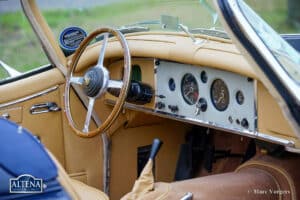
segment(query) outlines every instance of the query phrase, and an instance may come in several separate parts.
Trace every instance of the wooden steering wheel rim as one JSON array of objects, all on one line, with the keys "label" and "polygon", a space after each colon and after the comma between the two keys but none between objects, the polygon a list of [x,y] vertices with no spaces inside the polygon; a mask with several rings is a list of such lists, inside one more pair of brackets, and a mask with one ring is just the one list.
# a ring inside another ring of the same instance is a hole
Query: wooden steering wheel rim
[{"label": "wooden steering wheel rim", "polygon": [[[127,42],[125,38],[121,32],[117,30],[107,27],[99,28],[90,33],[81,43],[77,50],[76,50],[69,66],[66,78],[65,93],[65,111],[69,124],[72,129],[78,136],[87,138],[95,136],[101,133],[101,134],[108,130],[114,122],[120,113],[122,109],[125,102],[130,83],[131,75],[131,59],[129,50]],[[104,122],[100,126],[93,130],[87,132],[83,132],[83,131],[77,128],[73,120],[70,107],[70,87],[71,83],[70,80],[77,66],[79,59],[90,42],[97,36],[104,33],[108,33],[114,35],[120,43],[123,50],[124,58],[124,64],[123,83],[119,96],[111,112]]]}]

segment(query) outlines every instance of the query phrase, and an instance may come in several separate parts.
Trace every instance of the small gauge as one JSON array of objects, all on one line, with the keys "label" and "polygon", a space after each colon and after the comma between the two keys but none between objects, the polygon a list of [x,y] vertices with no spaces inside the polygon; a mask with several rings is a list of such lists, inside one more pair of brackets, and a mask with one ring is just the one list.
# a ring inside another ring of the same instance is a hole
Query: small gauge
[{"label": "small gauge", "polygon": [[174,91],[176,89],[176,85],[174,79],[172,78],[170,78],[168,82],[169,89],[172,91]]},{"label": "small gauge", "polygon": [[244,96],[243,92],[239,90],[238,92],[237,90],[236,96],[236,100],[239,105],[242,105],[244,102]]},{"label": "small gauge", "polygon": [[230,99],[229,95],[229,91],[227,86],[225,82],[224,81],[220,79],[217,79],[213,81],[211,88],[211,99],[213,104],[217,110],[222,111],[226,110],[229,104],[229,99]]},{"label": "small gauge", "polygon": [[202,71],[200,75],[201,81],[204,83],[206,83],[208,78],[207,75],[206,71]]},{"label": "small gauge", "polygon": [[188,73],[184,75],[181,82],[181,89],[182,95],[186,103],[190,105],[194,105],[197,101],[199,96],[199,92],[198,85],[196,79],[192,74]]}]

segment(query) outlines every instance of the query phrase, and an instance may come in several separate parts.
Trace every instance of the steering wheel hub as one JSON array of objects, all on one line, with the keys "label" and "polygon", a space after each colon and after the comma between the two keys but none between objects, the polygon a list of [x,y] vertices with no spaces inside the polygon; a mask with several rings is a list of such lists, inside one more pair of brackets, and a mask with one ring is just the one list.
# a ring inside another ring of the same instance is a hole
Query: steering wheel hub
[{"label": "steering wheel hub", "polygon": [[106,89],[107,83],[109,79],[107,70],[105,68],[101,67],[93,67],[86,72],[83,78],[84,78],[83,83],[83,89],[85,93],[88,97],[97,97],[101,95]]}]

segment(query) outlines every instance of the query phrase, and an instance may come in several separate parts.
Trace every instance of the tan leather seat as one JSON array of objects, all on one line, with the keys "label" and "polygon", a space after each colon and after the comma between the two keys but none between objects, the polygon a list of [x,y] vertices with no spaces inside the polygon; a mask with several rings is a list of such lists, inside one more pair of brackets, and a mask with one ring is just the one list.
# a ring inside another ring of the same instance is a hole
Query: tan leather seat
[{"label": "tan leather seat", "polygon": [[122,200],[152,200],[191,199],[186,196],[193,196],[192,200],[200,200],[204,199],[217,200],[221,199],[226,200],[238,199],[251,200],[295,200],[300,199],[300,172],[299,168],[300,158],[298,155],[291,155],[280,158],[273,157],[261,154],[240,166],[233,172],[207,176],[203,177],[170,183],[155,183],[154,186],[151,176],[143,176],[147,178],[147,181],[143,181],[143,185],[139,184],[140,188],[137,189],[137,183],[130,194],[129,192]]},{"label": "tan leather seat", "polygon": [[58,169],[58,179],[60,183],[68,193],[71,197],[74,200],[109,200],[108,196],[103,192],[97,189],[87,185],[79,181],[70,178],[66,172],[54,156],[50,153],[49,154],[56,165]]},{"label": "tan leather seat", "polygon": [[107,200],[109,199],[106,194],[95,188],[89,186],[79,181],[72,179],[71,180],[71,184],[75,191],[81,199],[101,200]]}]

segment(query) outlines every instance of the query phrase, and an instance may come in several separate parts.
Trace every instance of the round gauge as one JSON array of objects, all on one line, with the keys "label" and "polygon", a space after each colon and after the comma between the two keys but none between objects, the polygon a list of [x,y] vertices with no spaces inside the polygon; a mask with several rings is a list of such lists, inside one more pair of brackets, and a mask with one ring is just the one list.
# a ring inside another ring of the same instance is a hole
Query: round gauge
[{"label": "round gauge", "polygon": [[239,90],[236,94],[236,100],[238,104],[242,105],[244,102],[244,97],[243,92]]},{"label": "round gauge", "polygon": [[196,79],[192,74],[188,73],[184,75],[181,82],[181,89],[182,95],[186,103],[187,103],[190,105],[192,105],[196,103],[198,99],[199,93],[198,85]]},{"label": "round gauge", "polygon": [[229,93],[228,88],[224,81],[220,79],[217,79],[213,81],[211,88],[211,96],[212,102],[215,107],[217,110],[222,111],[226,110],[229,104]]}]

